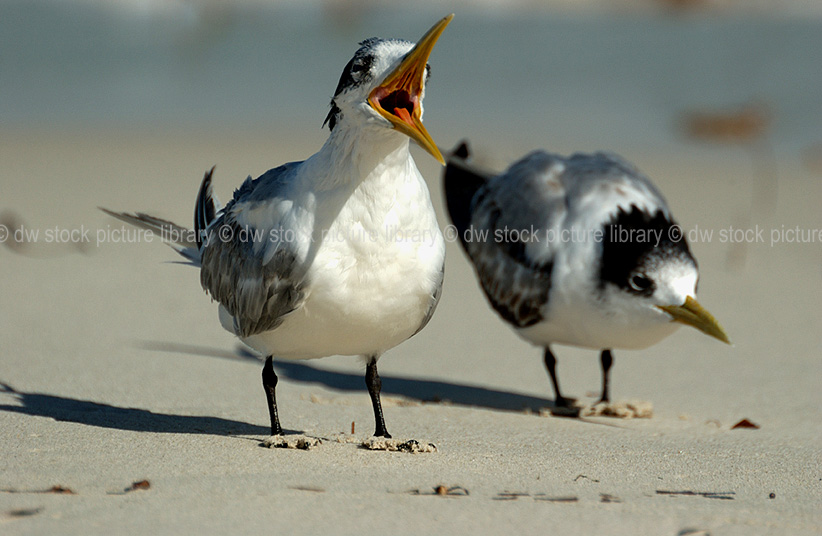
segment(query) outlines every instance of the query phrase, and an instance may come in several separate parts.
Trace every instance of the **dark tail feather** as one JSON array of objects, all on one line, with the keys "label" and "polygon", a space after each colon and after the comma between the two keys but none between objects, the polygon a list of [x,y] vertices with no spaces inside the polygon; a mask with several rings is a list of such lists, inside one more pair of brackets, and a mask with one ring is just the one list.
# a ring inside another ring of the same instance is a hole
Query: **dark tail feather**
[{"label": "dark tail feather", "polygon": [[488,182],[490,175],[474,168],[465,161],[471,156],[467,143],[463,141],[452,153],[448,158],[444,174],[444,188],[448,213],[457,230],[461,243],[465,246],[464,238],[465,232],[470,225],[472,213],[472,202],[478,190]]},{"label": "dark tail feather", "polygon": [[166,244],[190,261],[192,265],[198,266],[200,262],[199,252],[191,230],[164,219],[157,218],[144,213],[135,213],[115,212],[102,207],[97,207],[102,211],[113,217],[137,227],[151,231],[161,238]]},{"label": "dark tail feather", "polygon": [[214,199],[211,179],[215,168],[213,167],[207,172],[206,172],[197,197],[195,209],[194,224],[196,236],[197,248],[201,248],[205,236],[205,232],[208,226],[216,217],[217,207]]}]

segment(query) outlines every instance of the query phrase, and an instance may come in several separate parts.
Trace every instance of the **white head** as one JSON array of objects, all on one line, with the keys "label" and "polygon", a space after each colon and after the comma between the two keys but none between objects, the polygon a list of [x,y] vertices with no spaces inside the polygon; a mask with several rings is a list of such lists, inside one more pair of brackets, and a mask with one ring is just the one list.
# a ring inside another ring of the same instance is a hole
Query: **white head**
[{"label": "white head", "polygon": [[[620,208],[604,229],[598,277],[598,287],[603,307],[613,311],[619,311],[639,325],[664,327],[672,322],[684,323],[727,343],[728,338],[721,326],[696,300],[698,277],[697,263],[691,254],[686,239],[678,234],[678,228],[666,211],[661,209],[652,214],[633,205],[630,210]],[[664,328],[658,331],[664,336]]]},{"label": "white head", "polygon": [[343,125],[369,125],[398,131],[410,137],[443,164],[444,159],[422,122],[424,90],[430,71],[427,61],[437,40],[454,15],[449,15],[438,22],[416,44],[401,40],[370,38],[360,43],[360,47],[344,69],[331,103],[331,109],[325,121],[333,131]]}]

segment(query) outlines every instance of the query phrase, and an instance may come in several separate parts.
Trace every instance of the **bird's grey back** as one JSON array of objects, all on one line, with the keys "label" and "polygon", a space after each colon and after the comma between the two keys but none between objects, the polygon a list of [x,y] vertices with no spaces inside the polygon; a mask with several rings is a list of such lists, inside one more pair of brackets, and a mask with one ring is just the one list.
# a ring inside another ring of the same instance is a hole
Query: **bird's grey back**
[{"label": "bird's grey back", "polygon": [[634,201],[641,199],[646,203],[655,205],[667,212],[667,204],[659,191],[641,172],[628,162],[613,154],[601,152],[592,154],[577,153],[567,158],[542,151],[536,151],[526,156],[488,184],[475,201],[484,197],[492,197],[503,210],[499,223],[513,229],[528,229],[533,225],[543,231],[557,227],[562,219],[571,224],[577,223],[579,215],[586,214],[605,213],[622,198],[628,207]]},{"label": "bird's grey back", "polygon": [[269,201],[281,195],[287,188],[290,184],[296,170],[303,162],[290,162],[269,170],[264,173],[257,178],[252,180],[250,176],[246,179],[240,187],[236,189],[233,195],[232,201],[227,205],[226,210],[233,204],[244,202]]}]

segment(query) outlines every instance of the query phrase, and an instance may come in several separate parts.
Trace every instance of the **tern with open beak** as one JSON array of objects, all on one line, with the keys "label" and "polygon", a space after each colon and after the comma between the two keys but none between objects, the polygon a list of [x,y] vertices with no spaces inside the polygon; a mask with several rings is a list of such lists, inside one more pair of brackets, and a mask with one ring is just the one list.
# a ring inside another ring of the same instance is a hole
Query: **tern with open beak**
[{"label": "tern with open beak", "polygon": [[429,72],[427,61],[438,39],[454,15],[449,15],[435,24],[416,44],[401,40],[372,38],[364,41],[343,70],[325,122],[331,132],[322,149],[304,161],[287,163],[241,184],[226,207],[220,207],[212,192],[212,171],[206,173],[197,196],[193,231],[144,214],[106,212],[127,222],[162,233],[185,237],[170,245],[200,268],[202,288],[218,303],[221,325],[266,357],[262,378],[268,405],[272,437],[282,433],[275,396],[277,380],[271,359],[309,359],[335,355],[359,355],[365,360],[365,382],[371,398],[376,423],[374,435],[389,438],[380,402],[381,383],[376,364],[382,354],[420,331],[430,320],[439,299],[443,277],[445,247],[426,185],[408,149],[412,139],[441,163],[445,161],[423,124],[423,100]]}]

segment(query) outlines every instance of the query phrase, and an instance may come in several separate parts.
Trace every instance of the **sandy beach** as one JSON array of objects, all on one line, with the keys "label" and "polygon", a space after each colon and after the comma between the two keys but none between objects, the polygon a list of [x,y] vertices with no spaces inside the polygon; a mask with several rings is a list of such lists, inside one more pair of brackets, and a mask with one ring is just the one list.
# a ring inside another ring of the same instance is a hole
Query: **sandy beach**
[{"label": "sandy beach", "polygon": [[[581,104],[596,70],[578,80],[564,79],[554,96],[569,108],[538,122],[488,96],[509,86],[511,78],[479,91],[471,104],[457,99],[481,64],[436,49],[425,117],[430,133],[445,150],[468,136],[485,162],[499,169],[536,146],[560,151],[614,149],[638,165],[664,192],[700,263],[699,300],[721,321],[734,343],[731,348],[686,327],[647,351],[615,351],[612,398],[653,404],[650,419],[550,416],[554,396],[538,349],[519,339],[488,307],[459,244],[450,241],[442,302],[427,328],[380,359],[386,421],[394,437],[436,444],[436,453],[371,452],[358,446],[372,431],[373,417],[358,358],[348,357],[277,363],[279,414],[286,431],[322,438],[322,445],[307,451],[263,448],[269,429],[258,360],[219,326],[215,306],[200,288],[198,274],[157,239],[137,233],[96,209],[143,210],[190,226],[196,190],[205,170],[216,164],[215,191],[224,201],[245,176],[312,154],[326,138],[319,125],[340,69],[360,35],[328,62],[331,72],[304,77],[319,97],[310,107],[260,121],[227,121],[207,114],[177,121],[79,120],[68,111],[53,125],[32,112],[0,127],[0,450],[0,533],[12,534],[256,533],[409,534],[795,535],[822,535],[822,316],[822,216],[822,126],[818,109],[797,110],[818,96],[822,72],[809,73],[798,89],[788,74],[809,67],[800,60],[779,84],[758,85],[744,68],[719,84],[731,89],[669,100],[641,95],[630,102],[626,83],[596,96],[596,111],[619,107],[596,129]],[[689,139],[680,122],[690,111],[733,112],[764,93],[768,106],[761,132],[722,127],[722,118],[706,121],[726,134]],[[563,390],[590,405],[599,396],[600,374],[597,352],[556,346]],[[442,227],[446,225],[438,164],[417,148],[414,155],[429,184]],[[438,47],[460,51],[476,46],[457,18]],[[669,45],[671,57],[684,58],[687,40]],[[410,39],[427,27],[423,21],[401,35]],[[626,53],[626,69],[648,60]],[[641,102],[651,102],[652,113],[641,115]],[[822,23],[803,21],[800,27],[821,29]],[[470,111],[488,109],[485,121]],[[158,96],[158,108],[174,102]],[[756,427],[733,427],[746,419]],[[762,59],[744,56],[745,66]],[[512,113],[509,125],[496,119]]]}]

